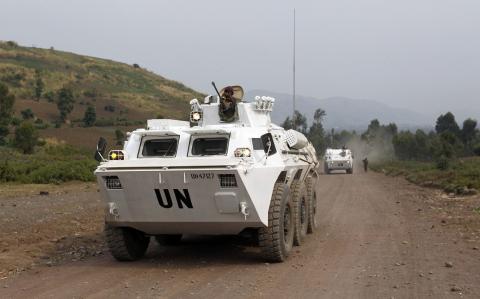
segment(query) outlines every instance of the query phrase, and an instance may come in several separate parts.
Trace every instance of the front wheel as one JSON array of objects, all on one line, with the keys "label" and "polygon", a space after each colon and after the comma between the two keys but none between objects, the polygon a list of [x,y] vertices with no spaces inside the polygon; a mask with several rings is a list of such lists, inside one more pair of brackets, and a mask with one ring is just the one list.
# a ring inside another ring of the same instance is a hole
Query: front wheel
[{"label": "front wheel", "polygon": [[271,262],[282,262],[286,260],[291,251],[293,246],[294,230],[295,226],[294,219],[294,207],[291,198],[285,189],[286,185],[282,183],[276,183],[273,190],[268,215],[268,226],[264,228],[260,228],[258,232],[259,244],[265,259]]},{"label": "front wheel", "polygon": [[105,224],[104,231],[108,248],[113,257],[119,261],[134,261],[143,257],[149,245],[150,238],[143,233],[132,228],[124,227],[115,227]]}]

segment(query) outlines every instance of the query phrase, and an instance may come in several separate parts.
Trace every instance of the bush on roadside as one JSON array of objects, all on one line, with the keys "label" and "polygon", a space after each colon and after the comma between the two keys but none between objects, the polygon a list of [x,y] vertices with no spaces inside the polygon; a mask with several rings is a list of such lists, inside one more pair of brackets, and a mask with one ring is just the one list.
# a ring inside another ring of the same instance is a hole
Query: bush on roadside
[{"label": "bush on roadside", "polygon": [[370,168],[376,171],[380,171],[390,176],[404,176],[408,181],[422,186],[438,188],[442,189],[449,193],[466,194],[465,191],[472,191],[469,189],[475,189],[480,192],[480,157],[467,158],[454,160],[449,160],[449,168],[445,170],[439,169],[437,163],[433,162],[405,161],[394,160],[375,163],[371,163]]},{"label": "bush on roadside", "polygon": [[480,144],[478,144],[474,147],[473,152],[476,154],[474,155],[480,156]]},{"label": "bush on roadside", "polygon": [[38,149],[38,151],[31,155],[24,155],[12,149],[6,148],[0,148],[0,182],[37,183],[54,183],[56,184],[73,180],[82,181],[92,181],[95,179],[93,172],[98,163],[87,153],[68,145],[46,145]]},{"label": "bush on roadside", "polygon": [[17,127],[15,131],[14,144],[15,147],[22,150],[24,154],[32,154],[34,150],[35,145],[37,144],[39,135],[34,125],[30,122],[24,122],[18,127]]}]

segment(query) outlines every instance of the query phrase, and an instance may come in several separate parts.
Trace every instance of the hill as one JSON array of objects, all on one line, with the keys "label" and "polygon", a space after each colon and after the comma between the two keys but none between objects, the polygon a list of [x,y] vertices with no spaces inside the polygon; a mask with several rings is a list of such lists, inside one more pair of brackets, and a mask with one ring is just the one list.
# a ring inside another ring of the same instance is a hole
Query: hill
[{"label": "hill", "polygon": [[[43,123],[40,133],[42,137],[54,137],[65,140],[70,144],[92,147],[99,135],[104,135],[112,140],[116,128],[126,131],[134,127],[141,127],[148,118],[161,117],[186,119],[189,111],[189,100],[203,95],[178,82],[167,79],[137,65],[133,65],[51,49],[44,49],[20,46],[13,42],[0,42],[0,81],[6,83],[11,91],[16,95],[15,116],[21,119],[21,111],[30,108],[33,112],[38,123]],[[56,91],[63,87],[68,87],[73,91],[75,102],[72,113],[68,117],[67,124],[56,129],[54,125],[60,116],[54,100]],[[82,119],[88,104],[96,107],[97,121],[96,127],[83,128]],[[35,98],[35,83],[39,77],[45,85],[39,102]]]},{"label": "hill", "polygon": [[[321,108],[325,110],[327,114],[325,121],[325,127],[330,128],[351,129],[362,130],[366,128],[372,119],[377,119],[382,123],[387,123],[394,122],[401,128],[407,128],[430,127],[431,120],[427,117],[421,114],[407,109],[395,108],[379,102],[371,100],[352,99],[343,97],[332,97],[324,99],[319,99],[312,97],[297,95],[296,100],[297,110],[304,114],[310,122],[313,120],[313,113],[317,108]],[[252,98],[256,95],[269,95],[276,98],[276,104],[272,114],[274,122],[279,123],[283,122],[287,116],[292,115],[292,95],[262,90],[253,90],[247,92],[247,98]]]}]

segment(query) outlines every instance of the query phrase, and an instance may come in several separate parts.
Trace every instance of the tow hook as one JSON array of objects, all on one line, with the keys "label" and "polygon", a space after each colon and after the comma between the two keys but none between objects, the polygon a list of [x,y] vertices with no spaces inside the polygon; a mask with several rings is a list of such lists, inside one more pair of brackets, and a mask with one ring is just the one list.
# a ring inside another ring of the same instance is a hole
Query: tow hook
[{"label": "tow hook", "polygon": [[246,222],[246,220],[249,215],[248,208],[248,204],[245,202],[240,202],[240,208],[241,212],[244,216],[245,220]]},{"label": "tow hook", "polygon": [[119,218],[119,211],[117,205],[113,202],[109,202],[108,205],[109,210],[109,214],[115,218]]}]

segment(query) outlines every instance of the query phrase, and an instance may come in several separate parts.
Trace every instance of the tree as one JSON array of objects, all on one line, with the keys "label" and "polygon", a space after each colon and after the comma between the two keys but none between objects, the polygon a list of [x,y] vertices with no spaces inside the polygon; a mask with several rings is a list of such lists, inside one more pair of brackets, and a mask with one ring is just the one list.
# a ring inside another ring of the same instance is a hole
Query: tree
[{"label": "tree", "polygon": [[306,134],[307,126],[307,120],[305,116],[301,114],[298,110],[295,110],[293,124],[293,129],[297,130],[303,133],[304,134]]},{"label": "tree", "polygon": [[25,120],[32,119],[35,117],[33,111],[29,108],[26,109],[21,111],[22,118]]},{"label": "tree", "polygon": [[118,145],[122,145],[125,137],[124,133],[121,130],[117,129],[116,129],[115,133],[116,139],[116,144]]},{"label": "tree", "polygon": [[308,137],[318,154],[323,154],[326,148],[325,132],[323,126],[322,122],[327,113],[323,109],[319,108],[314,112],[314,121],[310,128],[308,132]]},{"label": "tree", "polygon": [[68,88],[64,87],[57,91],[57,107],[60,113],[60,118],[61,122],[65,122],[67,116],[73,109],[74,105],[74,98],[72,90]]},{"label": "tree", "polygon": [[32,123],[28,122],[23,122],[15,131],[15,137],[14,142],[14,146],[22,150],[24,154],[29,154],[33,153],[34,147],[38,142],[38,133]]},{"label": "tree", "polygon": [[0,145],[5,145],[5,138],[9,133],[8,127],[11,121],[12,116],[13,112],[13,109],[15,98],[13,94],[10,94],[8,87],[4,84],[0,82]]},{"label": "tree", "polygon": [[291,120],[290,117],[287,116],[287,117],[281,125],[281,127],[282,127],[286,130],[292,129],[293,125]]},{"label": "tree", "polygon": [[34,89],[35,97],[37,101],[39,101],[43,92],[45,85],[41,77],[40,71],[36,69],[35,73],[36,77]]},{"label": "tree", "polygon": [[395,155],[398,159],[403,160],[412,160],[417,158],[417,147],[416,136],[409,131],[402,131],[393,137],[392,141],[394,149]]},{"label": "tree", "polygon": [[431,140],[429,136],[422,130],[418,129],[415,134],[416,150],[416,158],[419,160],[431,160],[432,156],[433,150],[431,147]]},{"label": "tree", "polygon": [[447,113],[438,117],[436,122],[435,131],[439,134],[440,134],[447,131],[452,133],[457,136],[459,136],[460,129],[456,121],[454,116],[451,112],[447,112]]},{"label": "tree", "polygon": [[89,105],[86,110],[84,116],[83,120],[84,124],[86,127],[90,127],[94,125],[96,121],[96,111],[94,106]]},{"label": "tree", "polygon": [[463,126],[461,132],[461,138],[466,150],[467,150],[467,153],[471,153],[473,142],[475,140],[478,135],[478,130],[476,129],[477,125],[477,121],[470,118],[468,118],[463,122]]},{"label": "tree", "polygon": [[296,110],[293,117],[294,117],[294,122],[288,116],[285,120],[281,125],[285,130],[294,129],[303,133],[304,134],[306,134],[307,128],[307,120],[305,116],[301,114],[298,110]]},{"label": "tree", "polygon": [[378,119],[373,119],[370,123],[366,131],[361,136],[362,141],[366,142],[369,148],[368,152],[369,151],[375,152],[382,155],[382,158],[391,158],[395,153],[392,141],[398,130],[396,124],[392,123],[385,125],[381,125]]},{"label": "tree", "polygon": [[322,123],[326,115],[326,111],[320,108],[319,108],[315,110],[314,115],[314,122],[317,124]]}]

